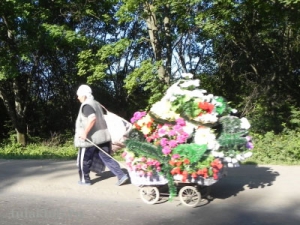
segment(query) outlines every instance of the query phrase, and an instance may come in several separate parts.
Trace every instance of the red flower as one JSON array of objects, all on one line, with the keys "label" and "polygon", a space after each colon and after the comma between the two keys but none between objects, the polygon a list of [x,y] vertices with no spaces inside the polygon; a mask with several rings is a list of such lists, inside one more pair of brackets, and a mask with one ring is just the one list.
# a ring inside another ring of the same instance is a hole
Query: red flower
[{"label": "red flower", "polygon": [[133,125],[135,126],[137,130],[141,130],[141,126],[140,126],[136,124]]},{"label": "red flower", "polygon": [[192,178],[196,178],[197,177],[197,173],[195,172],[194,171],[191,175]]},{"label": "red flower", "polygon": [[188,172],[187,171],[183,171],[182,174],[183,178],[182,176],[182,181],[185,182],[186,182],[188,176]]},{"label": "red flower", "polygon": [[214,108],[214,105],[210,103],[206,102],[200,102],[198,105],[199,108],[207,112],[208,113],[212,113]]},{"label": "red flower", "polygon": [[186,164],[190,164],[190,160],[188,159],[184,159],[183,163],[184,161],[184,164],[188,165]]}]

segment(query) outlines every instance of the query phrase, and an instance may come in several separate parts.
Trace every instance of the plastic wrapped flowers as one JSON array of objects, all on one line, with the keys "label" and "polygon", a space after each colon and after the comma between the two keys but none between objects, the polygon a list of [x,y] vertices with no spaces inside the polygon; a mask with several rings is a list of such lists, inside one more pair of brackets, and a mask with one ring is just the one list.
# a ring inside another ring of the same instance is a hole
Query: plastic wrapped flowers
[{"label": "plastic wrapped flowers", "polygon": [[[208,185],[219,179],[220,173],[224,166],[235,167],[239,166],[239,162],[251,156],[251,149],[254,147],[248,132],[250,124],[246,118],[239,118],[233,115],[234,111],[229,106],[223,97],[207,94],[206,90],[200,89],[200,81],[191,79],[192,74],[183,74],[184,79],[178,81],[167,90],[163,98],[154,104],[148,112],[136,112],[131,119],[134,128],[131,133],[129,138],[126,142],[126,149],[123,154],[130,174],[132,172],[142,177],[146,177],[152,179],[162,175],[168,179],[169,183],[173,181],[190,182],[195,182]],[[206,179],[211,182],[205,183]]]}]

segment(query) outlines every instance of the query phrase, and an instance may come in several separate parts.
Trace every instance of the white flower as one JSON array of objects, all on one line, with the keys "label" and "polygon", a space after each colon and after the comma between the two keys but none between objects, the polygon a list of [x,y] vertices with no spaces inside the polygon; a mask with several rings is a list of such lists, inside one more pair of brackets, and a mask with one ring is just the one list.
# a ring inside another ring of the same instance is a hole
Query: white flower
[{"label": "white flower", "polygon": [[243,161],[245,158],[244,159],[243,155],[238,154],[237,153],[236,158],[238,161]]},{"label": "white flower", "polygon": [[220,152],[213,150],[212,149],[211,153],[214,157],[219,158],[223,158],[224,157],[224,153],[222,152]]},{"label": "white flower", "polygon": [[253,153],[252,152],[248,152],[243,154],[244,158],[248,158],[252,156]]},{"label": "white flower", "polygon": [[187,121],[185,121],[186,124],[183,128],[182,126],[183,131],[187,133],[189,136],[190,137],[191,137],[197,127],[197,126]]},{"label": "white flower", "polygon": [[184,178],[183,177],[181,174],[177,174],[173,176],[174,180],[176,180],[180,181]]},{"label": "white flower", "polygon": [[192,80],[184,81],[184,82],[179,84],[179,86],[183,88],[187,88],[191,86],[198,87],[200,86],[200,80],[198,79],[194,79],[196,80]]},{"label": "white flower", "polygon": [[238,163],[238,160],[236,158],[232,158],[232,161],[230,162],[234,163]]},{"label": "white flower", "polygon": [[213,151],[210,153],[215,157],[219,157],[219,152]]},{"label": "white flower", "polygon": [[201,145],[205,144],[209,147],[207,148],[210,149],[214,147],[215,146],[216,138],[216,137],[211,128],[207,127],[199,127],[196,131],[194,137],[194,143]]},{"label": "white flower", "polygon": [[167,120],[172,121],[178,118],[179,116],[179,114],[178,114],[173,111],[171,111],[171,104],[170,102],[165,100],[160,100],[162,101],[157,102],[154,104],[152,106],[150,110],[153,114],[159,117],[159,118]]},{"label": "white flower", "polygon": [[246,129],[247,131],[250,127],[250,124],[247,118],[244,117],[239,120],[241,121],[240,128],[242,129]]},{"label": "white flower", "polygon": [[233,114],[237,113],[237,110],[235,109],[231,109],[231,111]]},{"label": "white flower", "polygon": [[206,91],[204,90],[197,89],[195,90],[189,91],[188,95],[192,97],[199,98],[202,100],[200,101],[204,101],[204,93],[206,93]]},{"label": "white flower", "polygon": [[230,168],[238,167],[241,165],[238,163],[229,163],[226,165]]},{"label": "white flower", "polygon": [[181,90],[179,86],[178,85],[179,81],[173,84],[173,85],[169,87],[164,96],[161,100],[169,100],[174,94],[175,93],[179,92]]},{"label": "white flower", "polygon": [[232,160],[232,158],[230,157],[226,157],[225,156],[224,161],[230,163]]},{"label": "white flower", "polygon": [[183,73],[181,74],[183,78],[192,79],[193,78],[193,74],[189,73]]},{"label": "white flower", "polygon": [[221,158],[224,158],[224,153],[223,152],[219,152],[219,156],[217,157]]},{"label": "white flower", "polygon": [[195,121],[202,122],[200,123],[207,124],[213,124],[217,122],[218,120],[217,113],[210,113],[212,114],[207,113],[195,118]]}]

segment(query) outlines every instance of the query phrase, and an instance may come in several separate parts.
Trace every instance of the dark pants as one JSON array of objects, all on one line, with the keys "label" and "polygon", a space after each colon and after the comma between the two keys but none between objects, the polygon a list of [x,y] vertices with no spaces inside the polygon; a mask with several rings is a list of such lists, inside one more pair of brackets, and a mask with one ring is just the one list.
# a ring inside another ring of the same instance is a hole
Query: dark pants
[{"label": "dark pants", "polygon": [[[80,148],[78,156],[78,160],[79,174],[80,181],[87,183],[90,183],[90,170],[93,160],[93,158],[94,154],[98,154],[100,159],[101,159],[107,168],[119,179],[121,179],[125,174],[121,169],[119,164],[112,158],[110,156],[111,149],[111,145],[110,141],[105,143],[97,145],[104,151],[99,150],[97,147],[93,146],[92,147]],[[105,151],[106,153],[102,152]]]},{"label": "dark pants", "polygon": [[90,183],[90,168],[92,164],[94,152],[95,152],[95,147],[88,147],[84,148],[79,148],[78,159],[79,177],[82,182],[86,183]]},{"label": "dark pants", "polygon": [[[108,155],[106,155],[112,153],[111,152],[111,143],[109,142],[107,142],[105,143],[97,145],[103,150],[102,152],[100,149],[98,154],[100,158],[108,169],[119,179],[121,179],[125,174],[121,169],[119,164],[112,158]],[[104,153],[103,151],[105,151],[107,154]]]}]

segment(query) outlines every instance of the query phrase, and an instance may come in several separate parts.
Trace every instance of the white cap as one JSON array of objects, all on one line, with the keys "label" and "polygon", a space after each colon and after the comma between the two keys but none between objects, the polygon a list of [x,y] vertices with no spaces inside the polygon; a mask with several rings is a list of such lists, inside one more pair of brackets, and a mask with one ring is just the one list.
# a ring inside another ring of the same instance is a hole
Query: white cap
[{"label": "white cap", "polygon": [[87,85],[82,85],[78,88],[77,92],[77,96],[91,96],[92,92],[91,88]]}]

